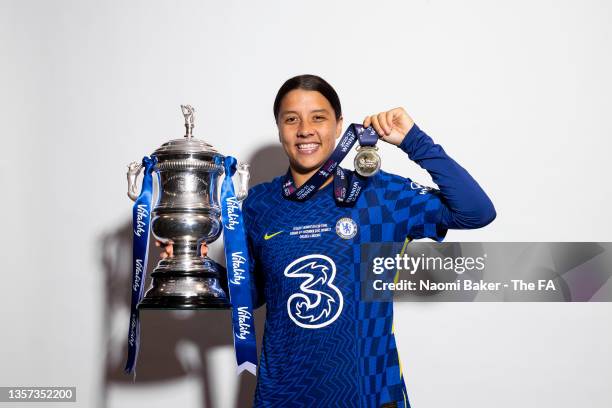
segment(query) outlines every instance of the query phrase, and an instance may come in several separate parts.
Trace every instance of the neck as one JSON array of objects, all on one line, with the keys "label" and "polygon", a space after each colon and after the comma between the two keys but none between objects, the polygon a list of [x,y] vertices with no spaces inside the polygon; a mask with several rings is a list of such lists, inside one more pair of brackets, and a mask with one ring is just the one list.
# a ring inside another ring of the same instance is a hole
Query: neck
[{"label": "neck", "polygon": [[[292,168],[290,168],[291,174],[293,178],[294,184],[297,188],[301,187],[305,182],[309,180],[312,176],[318,172],[318,168],[310,172],[304,173],[299,172]],[[321,185],[320,189],[328,185],[333,179],[333,175],[324,180],[326,181]]]}]

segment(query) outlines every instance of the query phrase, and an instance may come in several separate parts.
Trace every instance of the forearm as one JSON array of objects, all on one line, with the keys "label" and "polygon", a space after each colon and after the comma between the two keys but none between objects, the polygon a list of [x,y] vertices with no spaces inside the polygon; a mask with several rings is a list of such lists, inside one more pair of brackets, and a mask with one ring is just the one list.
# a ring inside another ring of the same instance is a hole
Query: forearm
[{"label": "forearm", "polygon": [[496,216],[496,212],[492,202],[480,186],[465,169],[448,156],[442,147],[437,144],[415,124],[412,127],[399,146],[409,157],[421,167],[428,171],[434,181],[439,188],[445,207],[442,213],[442,220],[449,228],[458,229],[467,229],[483,227],[492,221]]}]

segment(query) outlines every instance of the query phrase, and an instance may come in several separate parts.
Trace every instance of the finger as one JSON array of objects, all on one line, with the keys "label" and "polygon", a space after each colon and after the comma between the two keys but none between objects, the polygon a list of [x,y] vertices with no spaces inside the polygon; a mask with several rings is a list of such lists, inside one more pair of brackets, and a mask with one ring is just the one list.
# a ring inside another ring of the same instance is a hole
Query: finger
[{"label": "finger", "polygon": [[155,246],[160,247],[160,242],[156,240],[155,242]]},{"label": "finger", "polygon": [[373,126],[375,130],[381,137],[385,135],[384,131],[383,130],[380,125],[380,124],[376,115],[372,115],[371,118],[372,122],[372,126]]},{"label": "finger", "polygon": [[363,126],[366,128],[370,126],[371,122],[370,116],[368,116],[370,115],[366,116],[363,122]]},{"label": "finger", "polygon": [[165,246],[165,251],[168,255],[168,256],[172,257],[173,255],[173,245],[171,244],[169,244]]},{"label": "finger", "polygon": [[395,119],[398,113],[396,109],[394,109],[387,112],[386,113],[386,120],[387,122],[390,126],[392,128],[394,123],[394,119]]},{"label": "finger", "polygon": [[377,115],[377,117],[379,122],[386,135],[388,135],[391,133],[392,123],[391,121],[391,125],[387,122],[386,113],[387,112],[382,112]]},{"label": "finger", "polygon": [[162,252],[160,255],[160,256],[162,259],[166,259],[168,256],[169,255],[165,252]]}]

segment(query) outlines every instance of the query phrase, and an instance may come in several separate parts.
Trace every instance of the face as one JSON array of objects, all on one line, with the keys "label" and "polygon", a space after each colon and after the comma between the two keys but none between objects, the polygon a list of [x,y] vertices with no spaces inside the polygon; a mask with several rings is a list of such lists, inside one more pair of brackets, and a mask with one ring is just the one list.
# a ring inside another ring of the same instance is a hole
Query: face
[{"label": "face", "polygon": [[336,138],[340,136],[342,128],[342,118],[336,120],[335,113],[329,101],[319,92],[300,89],[295,89],[286,94],[281,101],[277,124],[279,131],[279,138],[288,157],[292,169],[300,173],[306,174],[317,170],[333,152]]}]

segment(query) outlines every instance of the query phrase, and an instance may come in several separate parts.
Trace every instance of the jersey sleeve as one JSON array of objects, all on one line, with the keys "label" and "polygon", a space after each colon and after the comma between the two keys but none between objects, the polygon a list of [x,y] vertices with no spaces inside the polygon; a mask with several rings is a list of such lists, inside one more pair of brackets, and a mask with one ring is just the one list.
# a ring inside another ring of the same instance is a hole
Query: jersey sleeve
[{"label": "jersey sleeve", "polygon": [[264,291],[264,275],[261,269],[257,260],[253,255],[254,251],[252,245],[252,241],[248,237],[249,251],[249,258],[251,285],[251,289],[253,305],[254,308],[258,308],[266,303]]},{"label": "jersey sleeve", "polygon": [[242,207],[247,239],[249,254],[249,263],[252,299],[254,308],[258,308],[266,303],[264,288],[265,283],[264,276],[264,272],[261,268],[256,255],[256,250],[254,242],[255,230],[255,212],[251,207],[251,203],[249,199],[251,196],[251,192],[250,192]]},{"label": "jersey sleeve", "polygon": [[[414,124],[405,137],[399,147],[407,154],[409,158],[429,173],[440,190],[430,189],[425,195],[432,194],[436,197],[428,206],[431,220],[434,215],[441,218],[441,223],[452,229],[471,229],[483,227],[493,221],[496,217],[496,211],[490,199],[481,187],[469,173],[446,153],[442,147],[434,142],[427,134]],[[441,200],[443,205],[439,204],[437,200]]]}]

